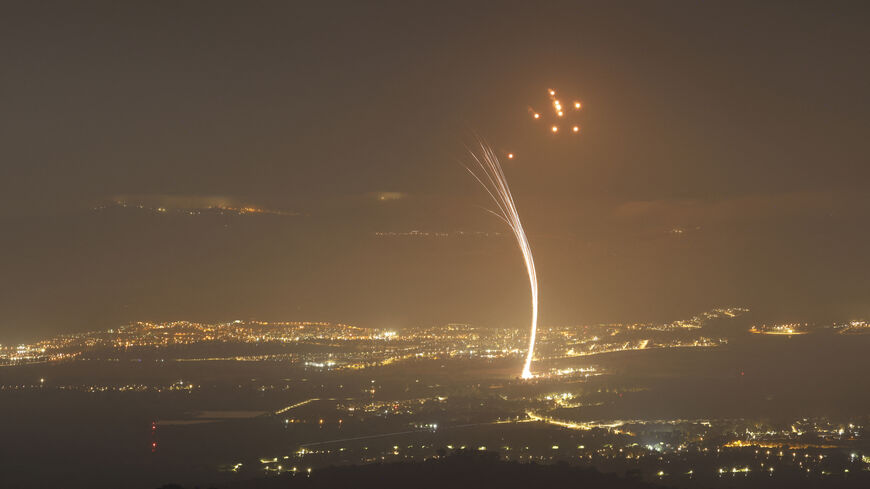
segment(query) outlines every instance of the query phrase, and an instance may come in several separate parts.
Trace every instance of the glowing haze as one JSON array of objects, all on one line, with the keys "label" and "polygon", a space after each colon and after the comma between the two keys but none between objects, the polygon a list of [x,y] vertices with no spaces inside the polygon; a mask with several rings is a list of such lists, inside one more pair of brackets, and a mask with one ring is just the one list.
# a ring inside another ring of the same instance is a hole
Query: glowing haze
[{"label": "glowing haze", "polygon": [[470,154],[476,163],[476,167],[472,168],[466,167],[469,172],[483,187],[497,207],[497,211],[490,211],[505,222],[512,230],[522,254],[529,278],[532,309],[532,314],[528,350],[521,376],[526,379],[532,377],[530,368],[534,353],[536,335],[538,308],[538,288],[534,261],[530,246],[519,216],[518,211],[502,168],[492,148],[483,141],[479,141],[480,151],[470,150]]}]

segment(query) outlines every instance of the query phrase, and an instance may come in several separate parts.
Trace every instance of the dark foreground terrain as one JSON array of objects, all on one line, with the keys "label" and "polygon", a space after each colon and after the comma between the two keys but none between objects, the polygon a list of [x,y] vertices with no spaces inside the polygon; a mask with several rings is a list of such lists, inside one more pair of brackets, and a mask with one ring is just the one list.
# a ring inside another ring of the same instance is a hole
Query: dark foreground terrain
[{"label": "dark foreground terrain", "polygon": [[[527,489],[543,487],[561,487],[603,489],[666,489],[671,486],[658,485],[642,481],[630,471],[628,477],[602,473],[593,468],[584,468],[562,463],[548,465],[502,461],[496,452],[471,452],[463,451],[421,462],[408,462],[328,467],[308,474],[301,472],[297,475],[286,474],[281,476],[240,481],[208,489],[341,489],[345,488],[366,489],[459,489],[470,488]],[[699,480],[682,484],[682,487],[703,488],[747,488],[794,489],[823,487],[833,489],[863,487],[870,487],[870,473],[857,473],[848,478],[832,477],[824,480],[795,477],[772,478],[763,474],[735,477],[727,474],[716,480]],[[183,486],[168,484],[158,489],[198,489],[198,486]]]},{"label": "dark foreground terrain", "polygon": [[[425,489],[487,488],[512,489],[527,489],[539,487],[578,487],[624,489],[650,489],[663,487],[599,472],[595,469],[574,467],[567,464],[545,465],[500,461],[497,453],[487,452],[458,452],[447,456],[422,462],[408,463],[374,464],[358,466],[328,467],[311,474],[289,475],[233,483],[229,489],[277,489],[292,488],[321,489],[332,488]],[[159,489],[185,489],[181,486],[166,485]]]}]

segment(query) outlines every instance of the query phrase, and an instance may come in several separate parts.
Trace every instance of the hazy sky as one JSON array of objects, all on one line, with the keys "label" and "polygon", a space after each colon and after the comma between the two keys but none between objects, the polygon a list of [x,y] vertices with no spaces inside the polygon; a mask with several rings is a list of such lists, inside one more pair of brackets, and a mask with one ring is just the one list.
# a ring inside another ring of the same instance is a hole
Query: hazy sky
[{"label": "hazy sky", "polygon": [[[346,2],[164,2],[24,2],[3,5],[0,22],[0,343],[149,319],[228,320],[238,318],[342,321],[368,326],[402,327],[455,321],[521,327],[528,321],[527,283],[519,253],[509,237],[377,237],[376,232],[508,231],[478,207],[487,201],[459,164],[465,142],[474,131],[518,158],[504,163],[538,263],[542,324],[671,319],[721,305],[750,306],[761,320],[828,321],[870,316],[868,117],[870,113],[870,10],[865,2]],[[528,106],[545,109],[547,87],[583,100],[581,137],[553,136],[529,118]],[[182,213],[215,204],[251,205],[300,215],[193,216]],[[119,198],[169,210],[92,209]]]}]

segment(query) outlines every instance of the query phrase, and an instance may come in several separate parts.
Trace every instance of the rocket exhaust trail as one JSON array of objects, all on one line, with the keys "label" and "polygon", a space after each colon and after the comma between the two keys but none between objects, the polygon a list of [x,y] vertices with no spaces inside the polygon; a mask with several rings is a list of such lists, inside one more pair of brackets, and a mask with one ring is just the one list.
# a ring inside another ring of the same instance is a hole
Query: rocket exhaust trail
[{"label": "rocket exhaust trail", "polygon": [[497,211],[489,210],[508,225],[512,231],[522,254],[529,278],[531,296],[532,312],[528,351],[522,372],[521,377],[527,379],[532,377],[530,369],[533,357],[536,337],[538,306],[538,288],[534,262],[530,246],[520,219],[515,203],[508,185],[506,177],[495,153],[485,142],[479,140],[480,152],[468,150],[477,166],[472,169],[466,166],[466,170],[470,173],[485,190],[497,207]]}]

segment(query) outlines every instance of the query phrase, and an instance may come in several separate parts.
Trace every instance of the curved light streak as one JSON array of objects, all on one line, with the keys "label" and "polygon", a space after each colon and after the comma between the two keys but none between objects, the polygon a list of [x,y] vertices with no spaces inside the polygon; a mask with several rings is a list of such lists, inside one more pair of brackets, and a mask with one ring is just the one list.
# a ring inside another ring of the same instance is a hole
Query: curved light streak
[{"label": "curved light streak", "polygon": [[497,211],[488,210],[493,214],[505,222],[512,231],[523,256],[529,279],[531,295],[532,313],[528,352],[525,361],[521,376],[524,380],[533,377],[530,368],[533,357],[536,337],[538,308],[538,287],[535,266],[530,246],[523,227],[505,175],[496,155],[492,148],[483,141],[479,141],[480,152],[468,150],[477,165],[474,169],[465,166],[466,170],[470,173],[485,190],[497,207]]}]

